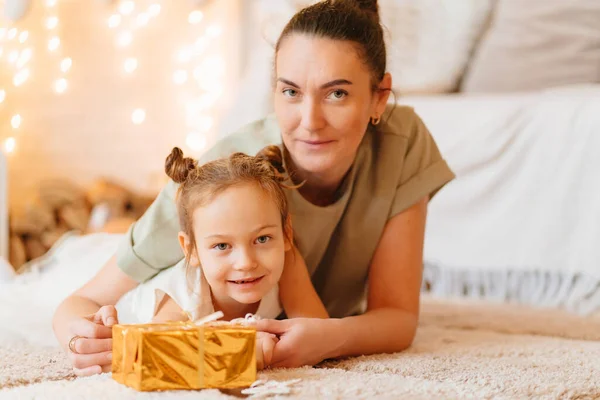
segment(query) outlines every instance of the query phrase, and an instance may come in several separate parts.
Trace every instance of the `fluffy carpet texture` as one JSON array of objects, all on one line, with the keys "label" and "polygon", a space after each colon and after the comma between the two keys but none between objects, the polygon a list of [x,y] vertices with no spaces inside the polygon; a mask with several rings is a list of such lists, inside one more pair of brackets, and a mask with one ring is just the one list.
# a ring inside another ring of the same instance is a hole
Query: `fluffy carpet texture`
[{"label": "fluffy carpet texture", "polygon": [[[517,306],[424,298],[420,326],[413,346],[403,353],[368,356],[326,362],[317,367],[267,371],[259,375],[261,379],[281,381],[301,379],[292,385],[290,393],[270,398],[322,398],[359,399],[384,398],[395,399],[468,398],[489,399],[537,398],[560,399],[600,399],[600,316],[583,318],[555,310],[528,309]],[[134,399],[231,399],[247,397],[238,392],[219,391],[138,393],[113,381],[109,374],[77,379],[72,375],[67,359],[61,350],[24,343],[1,343],[0,348],[0,399]]]}]

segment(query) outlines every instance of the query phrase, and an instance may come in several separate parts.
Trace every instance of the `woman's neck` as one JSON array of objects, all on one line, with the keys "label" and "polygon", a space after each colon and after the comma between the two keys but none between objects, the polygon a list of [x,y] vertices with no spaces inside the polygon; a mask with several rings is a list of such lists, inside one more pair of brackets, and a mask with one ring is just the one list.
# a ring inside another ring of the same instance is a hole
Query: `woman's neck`
[{"label": "woman's neck", "polygon": [[251,304],[240,303],[228,296],[219,296],[212,292],[212,296],[213,306],[214,310],[223,312],[224,316],[222,319],[226,321],[229,321],[233,319],[246,317],[245,316],[249,313],[255,314],[258,309],[260,302]]}]

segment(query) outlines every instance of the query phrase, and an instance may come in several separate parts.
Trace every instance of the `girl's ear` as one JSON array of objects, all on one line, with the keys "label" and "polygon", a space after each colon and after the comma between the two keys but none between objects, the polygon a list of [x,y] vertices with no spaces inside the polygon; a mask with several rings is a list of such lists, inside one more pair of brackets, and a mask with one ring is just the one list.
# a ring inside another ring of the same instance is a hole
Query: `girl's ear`
[{"label": "girl's ear", "polygon": [[190,265],[195,266],[199,265],[199,260],[195,248],[194,244],[186,233],[180,231],[178,234],[179,243],[185,255],[186,259],[188,259]]},{"label": "girl's ear", "polygon": [[285,236],[284,238],[285,246],[284,248],[286,252],[292,249],[293,247],[293,229],[292,224],[291,217],[288,215],[286,219],[284,229]]}]

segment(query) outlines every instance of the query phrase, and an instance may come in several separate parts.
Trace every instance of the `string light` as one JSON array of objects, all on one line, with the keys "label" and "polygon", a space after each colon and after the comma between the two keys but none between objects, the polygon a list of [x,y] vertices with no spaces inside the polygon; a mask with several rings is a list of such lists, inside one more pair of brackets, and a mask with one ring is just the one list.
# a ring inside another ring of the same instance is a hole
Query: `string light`
[{"label": "string light", "polygon": [[132,122],[137,125],[142,124],[144,121],[146,117],[146,113],[144,109],[140,108],[133,110],[132,117]]},{"label": "string light", "polygon": [[127,32],[122,32],[119,36],[117,40],[118,45],[122,47],[125,47],[132,43],[132,35],[131,33],[126,31]]},{"label": "string light", "polygon": [[72,65],[72,59],[68,57],[62,60],[60,66],[62,72],[65,73],[69,71]]},{"label": "string light", "polygon": [[32,52],[31,48],[26,48],[28,49],[23,50],[20,54],[17,61],[17,68],[21,68],[29,62],[32,56]]},{"label": "string light", "polygon": [[13,129],[18,129],[21,125],[22,119],[20,115],[18,113],[11,118],[11,125]]},{"label": "string light", "polygon": [[9,63],[13,64],[16,63],[19,57],[19,52],[16,50],[14,50],[9,53],[8,58]]},{"label": "string light", "polygon": [[119,26],[121,22],[121,15],[117,14],[115,14],[108,18],[108,24],[109,28],[115,28]]},{"label": "string light", "polygon": [[65,92],[67,88],[67,80],[63,78],[59,78],[61,79],[56,80],[54,86],[54,90],[57,92],[55,93],[61,94]]},{"label": "string light", "polygon": [[5,140],[4,144],[4,148],[6,153],[10,153],[14,152],[16,145],[16,141],[14,137],[9,137]]},{"label": "string light", "polygon": [[19,34],[19,42],[22,43],[23,43],[28,39],[29,35],[28,31],[24,31]]},{"label": "string light", "polygon": [[188,22],[191,24],[197,24],[201,22],[204,16],[204,15],[201,11],[197,10],[195,10],[190,13],[188,17]]},{"label": "string light", "polygon": [[147,25],[150,19],[150,17],[148,14],[142,13],[143,14],[139,14],[136,18],[136,23],[138,27],[144,26]]},{"label": "string light", "polygon": [[48,50],[51,51],[56,51],[58,48],[60,44],[60,39],[57,37],[55,36],[51,38],[48,43]]},{"label": "string light", "polygon": [[48,17],[45,24],[47,29],[51,30],[56,28],[58,24],[58,18],[54,16],[50,17]]},{"label": "string light", "polygon": [[51,8],[55,6],[57,2],[57,0],[46,0],[46,6]]},{"label": "string light", "polygon": [[4,89],[0,89],[0,103],[4,102],[4,101],[6,97],[6,91]]},{"label": "string light", "polygon": [[159,15],[161,11],[161,5],[156,3],[154,4],[152,4],[148,9],[148,13],[150,17],[155,17]]},{"label": "string light", "polygon": [[137,59],[133,58],[127,58],[124,64],[124,68],[125,72],[130,73],[132,73],[137,69],[138,63]]},{"label": "string light", "polygon": [[29,69],[25,69],[20,71],[14,76],[13,80],[13,84],[17,87],[21,85],[28,79],[29,75]]},{"label": "string light", "polygon": [[123,1],[119,6],[119,12],[123,15],[128,15],[132,13],[135,7],[135,3],[132,1]]}]

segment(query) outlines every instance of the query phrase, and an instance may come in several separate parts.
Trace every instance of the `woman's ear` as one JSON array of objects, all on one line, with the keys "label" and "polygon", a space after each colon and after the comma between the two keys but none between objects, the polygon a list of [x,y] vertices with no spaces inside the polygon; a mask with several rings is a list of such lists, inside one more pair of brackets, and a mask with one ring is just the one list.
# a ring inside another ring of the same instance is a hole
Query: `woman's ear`
[{"label": "woman's ear", "polygon": [[284,231],[285,235],[284,236],[285,247],[284,248],[286,252],[292,249],[293,247],[293,229],[292,224],[291,217],[292,216],[288,215],[285,222]]},{"label": "woman's ear", "polygon": [[199,260],[196,251],[196,247],[187,234],[181,231],[178,234],[179,243],[186,257],[189,261],[190,265],[194,266],[199,265]]},{"label": "woman's ear", "polygon": [[384,113],[388,102],[391,91],[392,85],[392,77],[390,73],[385,73],[385,74],[379,85],[377,92],[376,91],[375,96],[376,106],[375,104],[376,111],[375,111],[378,118]]}]

